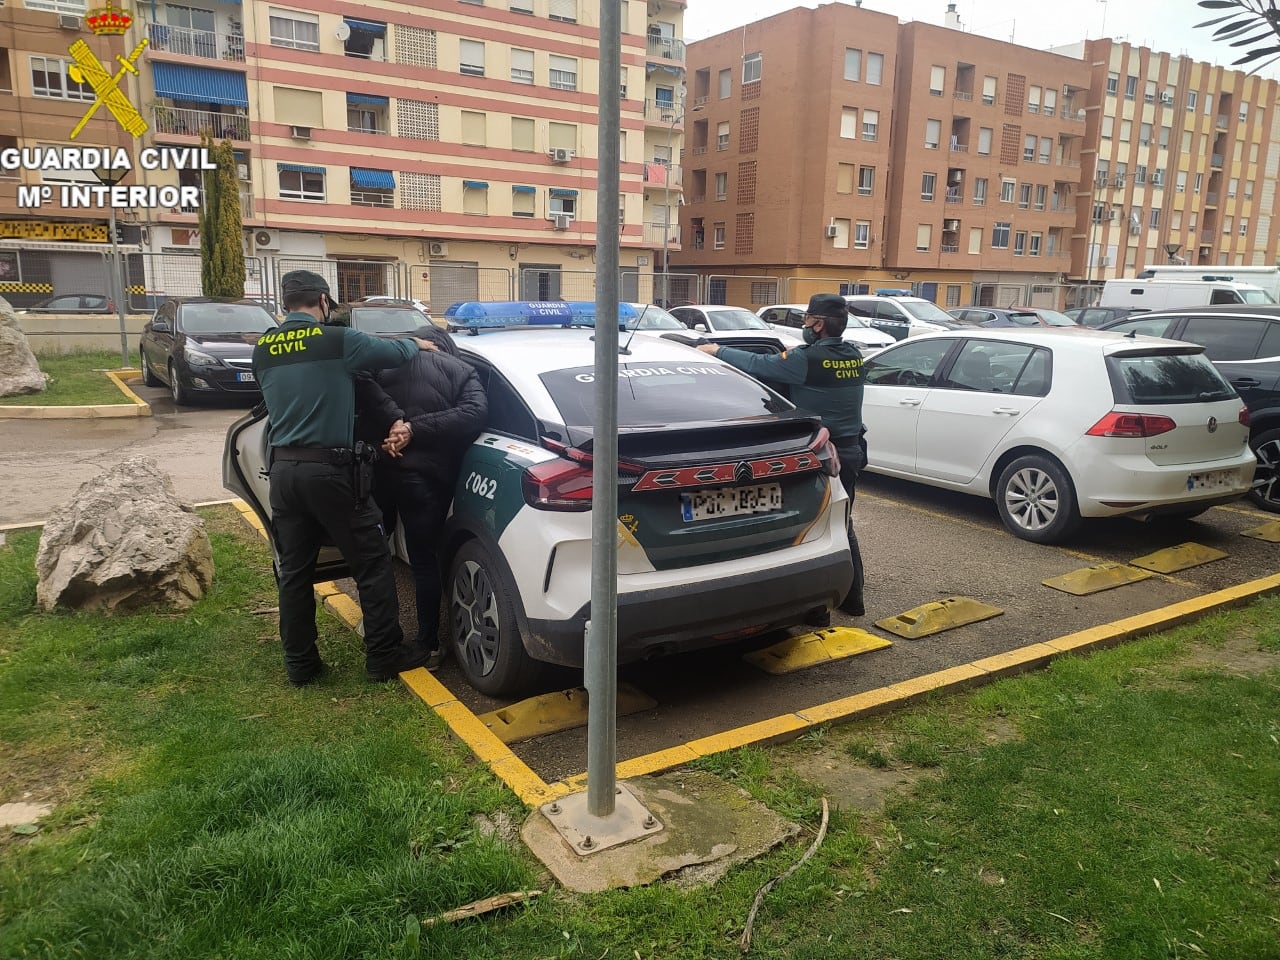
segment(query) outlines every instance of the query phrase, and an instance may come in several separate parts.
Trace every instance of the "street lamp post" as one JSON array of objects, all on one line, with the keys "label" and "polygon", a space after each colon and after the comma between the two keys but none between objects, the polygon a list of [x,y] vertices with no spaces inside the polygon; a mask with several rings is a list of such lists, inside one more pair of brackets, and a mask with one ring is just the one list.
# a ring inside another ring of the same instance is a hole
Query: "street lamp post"
[{"label": "street lamp post", "polygon": [[[125,299],[127,288],[122,261],[117,240],[117,223],[114,205],[109,205],[109,231],[111,247],[111,267],[108,280],[108,290],[110,295],[114,297],[119,320],[119,326],[122,368],[130,365],[127,335]],[[129,172],[127,168],[112,168],[105,165],[94,170],[95,175],[102,185],[110,187],[115,185]]]}]

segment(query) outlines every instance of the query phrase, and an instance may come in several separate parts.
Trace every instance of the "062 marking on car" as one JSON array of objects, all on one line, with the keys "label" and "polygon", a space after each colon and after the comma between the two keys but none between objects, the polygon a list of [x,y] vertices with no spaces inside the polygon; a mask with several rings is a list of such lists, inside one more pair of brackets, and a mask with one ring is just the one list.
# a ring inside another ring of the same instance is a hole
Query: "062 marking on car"
[{"label": "062 marking on car", "polygon": [[469,491],[487,499],[494,499],[498,485],[496,480],[481,475],[473,471],[469,475],[466,481],[466,487]]}]

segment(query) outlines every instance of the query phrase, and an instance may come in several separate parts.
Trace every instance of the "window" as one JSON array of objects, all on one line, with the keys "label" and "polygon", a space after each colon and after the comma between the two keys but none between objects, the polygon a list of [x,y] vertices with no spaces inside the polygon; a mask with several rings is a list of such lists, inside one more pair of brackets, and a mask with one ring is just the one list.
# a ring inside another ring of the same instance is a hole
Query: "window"
[{"label": "window", "polygon": [[969,233],[968,253],[972,255],[981,253],[982,227],[971,227]]},{"label": "window", "polygon": [[487,116],[483,112],[463,110],[461,114],[461,142],[468,145],[487,146]]},{"label": "window", "polygon": [[745,84],[760,81],[762,74],[762,54],[759,52],[754,52],[743,57],[743,73],[742,82]]},{"label": "window", "polygon": [[577,0],[549,0],[548,19],[561,22],[576,23],[578,15]]},{"label": "window", "polygon": [[856,139],[858,135],[858,120],[856,108],[848,107],[843,107],[841,113],[840,137],[846,139]]},{"label": "window", "polygon": [[1003,179],[1001,185],[1001,194],[1000,201],[1010,203],[1014,202],[1015,196],[1016,181],[1009,179]]},{"label": "window", "polygon": [[513,82],[532,85],[535,81],[534,70],[534,51],[525,49],[513,48],[510,53],[510,78]]},{"label": "window", "polygon": [[865,141],[876,141],[878,138],[878,111],[864,109],[862,113],[862,139]]},{"label": "window", "polygon": [[947,284],[945,290],[945,295],[944,306],[950,308],[955,307],[959,307],[961,302],[961,294],[962,288],[960,284]]},{"label": "window", "polygon": [[1197,91],[1188,91],[1186,105],[1187,112],[1194,112],[1197,104]]},{"label": "window", "polygon": [[1131,139],[1132,121],[1128,120],[1121,120],[1120,127],[1119,141],[1123,143],[1128,143]]},{"label": "window", "polygon": [[860,49],[846,48],[844,62],[844,79],[856,82],[861,79],[862,57],[862,52]]},{"label": "window", "polygon": [[1035,197],[1035,210],[1044,210],[1046,206],[1048,191],[1047,185],[1041,184],[1036,186]]},{"label": "window", "polygon": [[727,196],[727,172],[715,173],[714,181],[715,199],[721,201],[725,200]]},{"label": "window", "polygon": [[1204,106],[1203,112],[1206,117],[1213,113],[1213,94],[1206,94],[1203,102]]},{"label": "window", "polygon": [[730,126],[728,121],[723,121],[718,123],[717,128],[717,140],[716,147],[717,151],[723,151],[728,149],[730,133]]},{"label": "window", "polygon": [[860,166],[858,172],[858,191],[859,195],[866,196],[872,195],[874,190],[875,168],[871,166]]},{"label": "window", "polygon": [[977,150],[978,155],[983,156],[988,156],[991,154],[993,134],[993,128],[980,127],[979,132]]},{"label": "window", "polygon": [[1187,171],[1180,171],[1177,173],[1176,184],[1176,193],[1185,193],[1187,182]]},{"label": "window", "polygon": [[1248,231],[1248,225],[1249,223],[1248,218],[1241,218],[1238,231],[1239,236],[1243,237],[1247,235]]},{"label": "window", "polygon": [[930,86],[929,91],[931,95],[939,97],[943,95],[945,84],[945,67],[935,65],[931,67],[930,76]]},{"label": "window", "polygon": [[1108,96],[1115,96],[1118,94],[1119,80],[1118,74],[1114,73],[1109,73],[1106,82],[1106,92]]},{"label": "window", "polygon": [[483,77],[485,73],[485,51],[483,42],[463,39],[459,43],[459,70],[462,75]]},{"label": "window", "polygon": [[576,124],[551,122],[548,126],[548,147],[554,149],[576,150],[578,145],[578,132]]},{"label": "window", "polygon": [[1148,225],[1150,229],[1158,229],[1160,223],[1161,213],[1161,208],[1155,208],[1153,207],[1150,212]]},{"label": "window", "polygon": [[1130,100],[1134,100],[1136,95],[1138,80],[1137,76],[1126,76],[1125,99]]},{"label": "window", "polygon": [[320,51],[318,15],[279,10],[272,8],[269,13],[270,44],[302,50]]},{"label": "window", "polygon": [[1171,133],[1171,128],[1167,126],[1160,127],[1159,149],[1168,149]]},{"label": "window", "polygon": [[1057,92],[1055,88],[1045,88],[1044,92],[1043,109],[1044,116],[1054,116],[1056,112],[1056,100]]},{"label": "window", "polygon": [[1105,222],[1109,217],[1109,211],[1107,206],[1104,202],[1098,201],[1093,202],[1092,217],[1092,221],[1096,223],[1101,222]]},{"label": "window", "polygon": [[[836,236],[833,240],[833,247],[839,249],[848,249],[850,244],[850,229],[851,223],[848,219],[834,218],[833,223],[836,228]],[[770,299],[766,299],[760,302],[769,303]],[[773,286],[768,284],[770,290],[773,291]]]},{"label": "window", "polygon": [[853,194],[856,168],[854,164],[844,163],[837,163],[837,177],[836,190],[837,194]]},{"label": "window", "polygon": [[974,205],[985,205],[988,188],[988,178],[976,178],[974,182],[974,194],[973,201]]},{"label": "window", "polygon": [[574,91],[578,90],[578,61],[574,58],[550,55],[549,85],[552,89]]},{"label": "window", "polygon": [[731,95],[731,69],[727,68],[718,72],[718,93],[719,99],[728,99]]},{"label": "window", "polygon": [[1193,193],[1198,196],[1202,191],[1203,181],[1204,176],[1203,173],[1195,173]]},{"label": "window", "polygon": [[713,224],[713,249],[717,250],[721,250],[725,249],[725,224],[722,222]]},{"label": "window", "polygon": [[1014,234],[1014,256],[1025,256],[1026,251],[1027,233],[1024,231],[1019,231]]},{"label": "window", "polygon": [[868,249],[870,241],[870,221],[859,220],[855,222],[854,229],[854,241],[853,245],[855,249]]},{"label": "window", "polygon": [[512,149],[518,151],[533,151],[535,147],[535,121],[529,118],[513,117],[511,121],[511,131]]},{"label": "window", "polygon": [[325,168],[284,164],[278,164],[278,179],[279,195],[281,199],[324,202],[326,198]]},{"label": "window", "polygon": [[1010,236],[1011,224],[1008,222],[995,222],[993,226],[991,247],[994,249],[1008,249]]},{"label": "window", "polygon": [[31,10],[38,10],[56,13],[62,13],[78,15],[83,15],[86,11],[86,0],[26,0],[25,7]]},{"label": "window", "polygon": [[1230,199],[1234,199],[1237,194],[1239,183],[1238,178],[1229,178],[1227,196]]},{"label": "window", "polygon": [[1147,166],[1139,163],[1135,168],[1135,174],[1134,179],[1135,185],[1142,185],[1146,183],[1147,177]]},{"label": "window", "polygon": [[926,122],[926,129],[924,143],[926,149],[937,149],[940,141],[940,120],[934,119],[928,119]]},{"label": "window", "polygon": [[1225,216],[1223,223],[1223,235],[1230,235],[1233,231],[1233,216]]},{"label": "window", "polygon": [[97,100],[97,95],[89,83],[76,83],[68,74],[69,61],[61,58],[32,55],[30,61],[33,95],[42,97],[93,102]]},{"label": "window", "polygon": [[1140,124],[1139,140],[1139,144],[1143,146],[1150,145],[1153,126],[1149,123],[1144,122]]},{"label": "window", "polygon": [[1029,209],[1031,203],[1032,185],[1028,183],[1024,183],[1019,186],[1019,193],[1018,204],[1021,209]]},{"label": "window", "polygon": [[997,82],[997,78],[992,76],[985,76],[983,80],[982,95],[982,103],[985,105],[994,105],[996,98]]},{"label": "window", "polygon": [[1047,164],[1051,161],[1052,147],[1052,138],[1042,137],[1039,143],[1039,154],[1038,161],[1042,164]]},{"label": "window", "polygon": [[513,217],[530,218],[535,217],[536,197],[536,190],[533,186],[513,185],[512,190],[512,213]]},{"label": "window", "polygon": [[1147,81],[1145,85],[1144,94],[1144,103],[1153,104],[1156,99],[1156,85],[1155,81]]},{"label": "window", "polygon": [[512,12],[528,14],[533,14],[533,0],[509,0],[509,10]]},{"label": "window", "polygon": [[1251,180],[1246,180],[1244,187],[1243,196],[1244,200],[1253,200],[1253,184]]},{"label": "window", "polygon": [[1034,162],[1036,156],[1037,138],[1035,135],[1027,135],[1024,139],[1023,160],[1029,162]]},{"label": "window", "polygon": [[488,215],[488,184],[483,181],[463,180],[463,213],[467,215]]},{"label": "window", "polygon": [[1249,110],[1249,104],[1246,102],[1242,102],[1239,107],[1238,114],[1238,118],[1241,123],[1247,122]]},{"label": "window", "polygon": [[936,184],[936,173],[922,173],[921,196],[921,200],[934,201]]},{"label": "window", "polygon": [[882,82],[883,66],[883,55],[878,53],[868,53],[866,61],[866,83],[879,86]]},{"label": "window", "polygon": [[931,234],[932,228],[930,224],[919,224],[917,228],[916,252],[928,252],[931,245]]},{"label": "window", "polygon": [[1102,117],[1100,128],[1100,135],[1102,139],[1111,139],[1114,131],[1114,117],[1107,115]]},{"label": "window", "polygon": [[1032,257],[1037,257],[1041,256],[1042,237],[1041,233],[1031,233],[1028,251],[1028,255]]}]

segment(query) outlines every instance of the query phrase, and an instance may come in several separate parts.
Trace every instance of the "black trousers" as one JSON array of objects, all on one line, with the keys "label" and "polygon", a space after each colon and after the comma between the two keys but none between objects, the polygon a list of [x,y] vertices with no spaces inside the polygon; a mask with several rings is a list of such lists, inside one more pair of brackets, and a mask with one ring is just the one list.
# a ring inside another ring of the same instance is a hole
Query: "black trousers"
[{"label": "black trousers", "polygon": [[439,542],[454,490],[411,470],[380,465],[377,476],[377,498],[382,509],[386,528],[393,529],[397,518],[404,529],[406,547],[415,582],[418,624],[416,642],[426,650],[438,647],[442,582],[438,556]]},{"label": "black trousers", "polygon": [[855,497],[857,477],[867,461],[865,443],[861,438],[842,438],[833,442],[840,459],[840,481],[846,492],[850,503],[850,514],[847,526],[848,540],[854,568],[854,580],[846,597],[839,605],[842,609],[855,610],[862,608],[864,600],[864,570],[862,557],[852,518],[852,508]]},{"label": "black trousers", "polygon": [[276,460],[270,469],[270,500],[273,532],[278,556],[280,630],[288,676],[298,679],[310,675],[320,662],[317,648],[313,576],[318,553],[324,542],[335,545],[345,559],[358,588],[363,615],[367,667],[377,670],[397,661],[403,640],[391,555],[381,527],[381,512],[371,498],[359,505],[356,501],[350,467],[323,463]]}]

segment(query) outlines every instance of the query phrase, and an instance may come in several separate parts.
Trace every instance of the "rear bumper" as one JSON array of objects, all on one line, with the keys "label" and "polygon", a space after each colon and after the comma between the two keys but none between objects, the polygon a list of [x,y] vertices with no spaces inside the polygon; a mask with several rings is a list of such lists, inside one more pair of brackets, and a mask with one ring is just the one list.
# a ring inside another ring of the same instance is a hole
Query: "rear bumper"
[{"label": "rear bumper", "polygon": [[[1246,446],[1238,456],[1209,462],[1168,465],[1157,464],[1142,456],[1102,457],[1092,460],[1080,474],[1087,482],[1077,477],[1079,508],[1084,517],[1100,517],[1141,514],[1175,513],[1197,505],[1210,506],[1239,498],[1249,492],[1256,467],[1256,458]],[[1189,476],[1230,470],[1234,475],[1226,485],[1209,488],[1188,489]]]},{"label": "rear bumper", "polygon": [[[622,593],[618,594],[618,662],[622,663],[729,642],[748,631],[757,632],[796,625],[814,608],[836,606],[852,584],[853,568],[849,550],[844,549],[755,574]],[[530,654],[538,659],[570,666],[583,665],[584,632],[590,606],[585,605],[568,618],[552,620],[528,619],[525,640]]]}]

